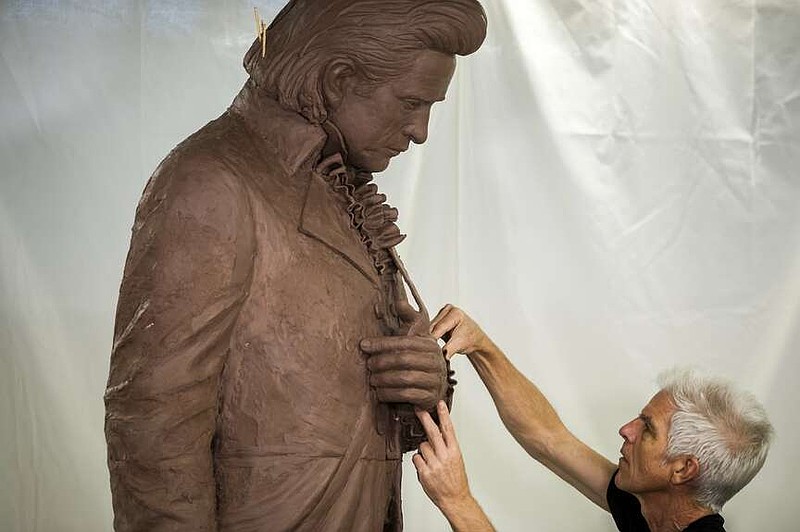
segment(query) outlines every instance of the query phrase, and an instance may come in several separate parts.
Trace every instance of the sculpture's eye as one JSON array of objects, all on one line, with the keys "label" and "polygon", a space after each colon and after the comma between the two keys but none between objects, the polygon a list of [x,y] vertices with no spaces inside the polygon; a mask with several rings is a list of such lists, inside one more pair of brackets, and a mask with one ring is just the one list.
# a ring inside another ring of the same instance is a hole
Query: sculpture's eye
[{"label": "sculpture's eye", "polygon": [[409,111],[414,111],[420,108],[424,105],[423,101],[413,98],[405,98],[403,101],[403,108]]}]

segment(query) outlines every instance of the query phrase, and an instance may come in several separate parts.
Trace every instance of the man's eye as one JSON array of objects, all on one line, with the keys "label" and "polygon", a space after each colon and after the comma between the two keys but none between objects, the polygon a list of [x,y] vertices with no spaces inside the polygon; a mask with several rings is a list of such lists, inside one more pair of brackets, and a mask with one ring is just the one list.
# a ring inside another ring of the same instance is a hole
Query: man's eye
[{"label": "man's eye", "polygon": [[414,110],[418,109],[422,106],[422,102],[420,100],[412,99],[404,99],[403,101],[403,105],[406,110]]}]

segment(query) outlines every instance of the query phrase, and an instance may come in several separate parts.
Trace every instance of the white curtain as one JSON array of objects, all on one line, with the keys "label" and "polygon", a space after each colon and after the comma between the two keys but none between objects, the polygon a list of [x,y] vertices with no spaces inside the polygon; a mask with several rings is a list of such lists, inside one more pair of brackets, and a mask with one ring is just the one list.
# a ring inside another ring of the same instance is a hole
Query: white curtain
[{"label": "white curtain", "polygon": [[[800,3],[796,0],[483,0],[489,19],[489,37],[480,52],[460,61],[447,101],[434,110],[429,142],[396,160],[377,182],[401,212],[400,227],[410,236],[400,249],[432,312],[451,301],[470,312],[551,400],[574,433],[614,461],[619,454],[618,427],[636,415],[653,392],[656,374],[674,365],[691,365],[731,378],[764,401],[778,434],[763,472],[722,510],[730,530],[797,530],[794,502],[800,497],[800,359]],[[0,483],[0,531],[105,531],[112,527],[103,430],[103,403],[115,304],[136,203],[149,174],[174,145],[225,109],[245,79],[241,58],[254,36],[250,1],[4,0],[0,5]],[[455,360],[459,380],[454,415],[473,491],[500,531],[612,531],[611,518],[528,457],[504,430],[489,398],[466,359]],[[447,530],[447,524],[425,497],[407,463],[403,492],[407,531]],[[265,19],[273,17],[282,1],[255,1]]]}]

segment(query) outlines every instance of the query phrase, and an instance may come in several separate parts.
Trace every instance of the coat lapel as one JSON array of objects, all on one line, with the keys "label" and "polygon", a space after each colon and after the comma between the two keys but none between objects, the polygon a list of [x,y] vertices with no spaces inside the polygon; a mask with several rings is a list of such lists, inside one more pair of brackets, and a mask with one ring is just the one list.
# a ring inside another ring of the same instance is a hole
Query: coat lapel
[{"label": "coat lapel", "polygon": [[312,173],[308,188],[300,222],[300,231],[305,234],[318,240],[343,257],[377,287],[380,283],[376,270],[364,246],[351,226],[348,215],[340,208],[331,193],[328,184],[318,175]]}]

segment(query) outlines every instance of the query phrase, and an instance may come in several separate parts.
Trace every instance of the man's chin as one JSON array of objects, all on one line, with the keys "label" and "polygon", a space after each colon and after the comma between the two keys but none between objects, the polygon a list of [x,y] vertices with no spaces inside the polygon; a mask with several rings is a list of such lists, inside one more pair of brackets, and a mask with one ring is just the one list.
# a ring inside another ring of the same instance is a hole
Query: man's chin
[{"label": "man's chin", "polygon": [[620,469],[617,473],[614,479],[615,486],[619,489],[626,491],[627,483],[624,473]]}]

